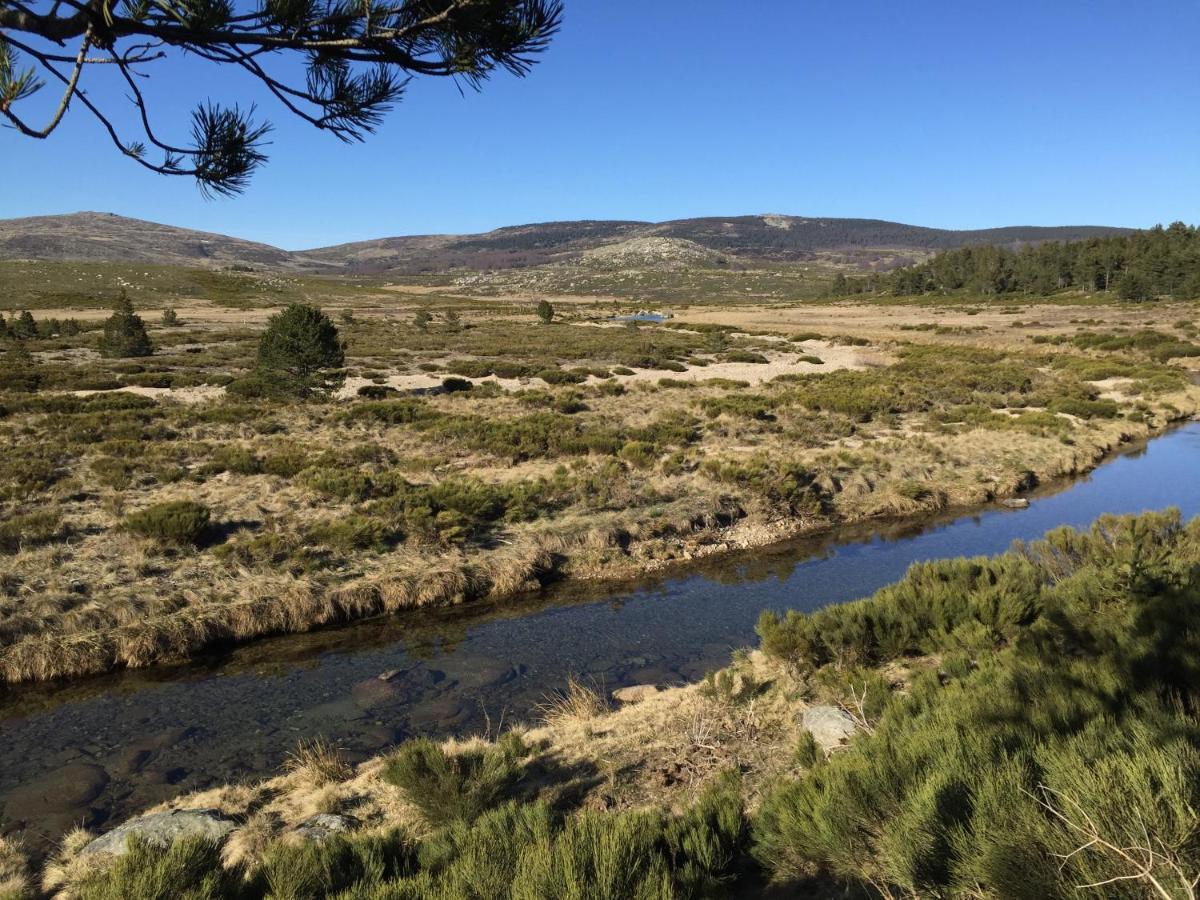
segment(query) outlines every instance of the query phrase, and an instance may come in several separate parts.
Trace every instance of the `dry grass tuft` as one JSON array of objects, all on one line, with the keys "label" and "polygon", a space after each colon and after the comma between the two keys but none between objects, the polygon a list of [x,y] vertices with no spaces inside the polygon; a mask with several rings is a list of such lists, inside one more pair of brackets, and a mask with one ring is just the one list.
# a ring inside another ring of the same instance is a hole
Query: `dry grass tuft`
[{"label": "dry grass tuft", "polygon": [[569,725],[587,724],[601,716],[610,709],[604,693],[598,686],[589,686],[575,676],[570,676],[565,688],[550,695],[536,707],[545,725],[556,728]]},{"label": "dry grass tuft", "polygon": [[342,758],[340,749],[323,737],[319,737],[310,741],[302,741],[288,757],[284,765],[285,771],[299,780],[313,787],[321,787],[346,781],[353,775],[353,768]]},{"label": "dry grass tuft", "polygon": [[28,863],[19,840],[0,837],[0,897],[9,898],[19,898],[28,896],[30,889]]}]

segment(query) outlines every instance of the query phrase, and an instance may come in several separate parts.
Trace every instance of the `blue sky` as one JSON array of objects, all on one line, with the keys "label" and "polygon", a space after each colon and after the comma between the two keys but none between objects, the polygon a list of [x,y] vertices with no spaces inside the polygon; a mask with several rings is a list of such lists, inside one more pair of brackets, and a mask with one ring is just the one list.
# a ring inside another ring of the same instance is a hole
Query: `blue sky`
[{"label": "blue sky", "polygon": [[[765,212],[879,218],[952,228],[1029,224],[1104,224],[1142,226],[1179,219],[1195,223],[1200,202],[1200,4],[1187,0],[1031,0],[1027,2],[768,0],[740,3],[699,0],[567,0],[564,28],[528,79],[497,76],[479,95],[443,81],[417,81],[375,137],[350,147],[291,118],[245,77],[195,60],[162,66],[147,86],[167,132],[200,99],[254,103],[276,126],[269,164],[238,199],[204,200],[191,180],[155,176],[122,159],[80,107],[48,142],[32,141],[0,129],[0,217],[101,210],[301,248],[393,234],[479,231],[505,224],[579,218],[661,219]],[[91,94],[123,108],[123,95],[97,76]]]}]

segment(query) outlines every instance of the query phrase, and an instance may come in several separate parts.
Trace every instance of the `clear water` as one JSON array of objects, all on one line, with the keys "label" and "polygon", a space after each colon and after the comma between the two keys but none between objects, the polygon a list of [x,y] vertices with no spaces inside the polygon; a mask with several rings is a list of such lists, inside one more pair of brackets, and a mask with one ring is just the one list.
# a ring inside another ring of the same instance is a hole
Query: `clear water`
[{"label": "clear water", "polygon": [[617,316],[613,317],[613,321],[618,321],[629,322],[627,321],[642,322],[660,323],[667,320],[667,315],[656,313],[638,313],[627,315]]},{"label": "clear water", "polygon": [[[125,673],[68,684],[8,688],[0,697],[0,831],[27,830],[33,842],[49,840],[80,820],[99,829],[153,802],[210,784],[273,773],[299,739],[324,734],[339,741],[352,757],[367,755],[410,735],[459,733],[533,715],[537,704],[573,674],[581,674],[610,689],[630,683],[690,681],[728,662],[730,649],[754,643],[754,623],[761,609],[812,609],[866,595],[899,577],[914,560],[1003,552],[1015,539],[1033,539],[1060,525],[1086,526],[1104,512],[1127,513],[1176,506],[1188,517],[1200,513],[1200,424],[1190,424],[1111,460],[1083,479],[1034,496],[1025,511],[999,508],[881,529],[850,529],[734,558],[723,558],[634,584],[565,586],[528,603],[501,608],[473,607],[383,618],[325,632],[267,640],[181,667]],[[393,669],[400,672],[386,683],[376,677]]]}]

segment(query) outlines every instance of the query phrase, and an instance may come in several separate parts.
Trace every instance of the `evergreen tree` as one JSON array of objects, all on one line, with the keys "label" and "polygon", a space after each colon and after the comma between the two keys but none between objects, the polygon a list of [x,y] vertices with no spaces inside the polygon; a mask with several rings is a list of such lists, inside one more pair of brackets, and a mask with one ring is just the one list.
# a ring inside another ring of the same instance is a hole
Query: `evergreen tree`
[{"label": "evergreen tree", "polygon": [[30,312],[26,310],[22,310],[12,323],[12,330],[15,337],[21,340],[33,338],[37,336],[37,326],[35,321]]},{"label": "evergreen tree", "polygon": [[0,390],[19,392],[35,392],[41,384],[41,376],[34,358],[22,342],[16,341],[11,344],[0,359]]},{"label": "evergreen tree", "polygon": [[162,325],[168,327],[172,327],[180,325],[178,315],[174,309],[168,308],[162,312]]},{"label": "evergreen tree", "polygon": [[554,310],[551,304],[546,299],[540,299],[536,306],[536,313],[539,320],[542,324],[547,325],[552,322],[554,315]]},{"label": "evergreen tree", "polygon": [[413,321],[414,326],[421,332],[426,332],[431,320],[431,316],[426,310],[422,309],[415,314]]},{"label": "evergreen tree", "polygon": [[113,358],[144,357],[153,354],[153,347],[146,331],[144,322],[135,312],[131,302],[123,289],[112,314],[104,324],[99,347],[102,356]]},{"label": "evergreen tree", "polygon": [[304,396],[323,385],[325,371],[343,366],[344,354],[336,327],[326,314],[317,307],[301,303],[294,303],[270,318],[260,341],[257,362],[258,373],[273,391]]}]

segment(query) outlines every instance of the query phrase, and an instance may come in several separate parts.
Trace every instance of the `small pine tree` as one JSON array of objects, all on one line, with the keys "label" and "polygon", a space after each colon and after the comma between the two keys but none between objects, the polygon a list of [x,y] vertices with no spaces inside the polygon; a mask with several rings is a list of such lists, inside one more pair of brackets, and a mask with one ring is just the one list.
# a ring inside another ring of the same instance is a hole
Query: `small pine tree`
[{"label": "small pine tree", "polygon": [[445,320],[448,327],[451,331],[456,332],[461,328],[461,319],[459,314],[454,310],[448,310],[445,315]]},{"label": "small pine tree", "polygon": [[32,355],[20,341],[13,343],[0,358],[0,390],[31,393],[37,391],[41,383],[41,375],[37,368],[37,364]]},{"label": "small pine tree", "polygon": [[122,290],[112,315],[104,324],[99,347],[102,356],[113,358],[144,357],[153,354],[153,349],[143,321],[134,311],[133,307],[124,290]]},{"label": "small pine tree", "polygon": [[178,315],[174,309],[169,308],[163,311],[161,320],[164,327],[172,327],[180,325]]},{"label": "small pine tree", "polygon": [[259,375],[276,390],[304,397],[324,381],[322,374],[325,370],[337,368],[344,364],[344,354],[336,327],[326,314],[315,306],[295,302],[281,312],[272,316],[260,341],[257,365]]},{"label": "small pine tree", "polygon": [[423,332],[427,331],[429,325],[431,321],[431,316],[427,311],[422,309],[415,314],[413,321],[414,326],[419,330]]},{"label": "small pine tree", "polygon": [[536,313],[539,320],[542,324],[547,325],[552,322],[554,315],[554,310],[549,301],[542,299],[536,304]]},{"label": "small pine tree", "polygon": [[15,337],[22,340],[36,337],[37,333],[37,326],[33,317],[29,311],[23,309],[14,320],[12,324],[12,329]]}]

